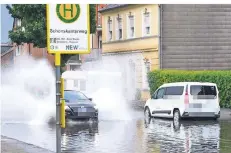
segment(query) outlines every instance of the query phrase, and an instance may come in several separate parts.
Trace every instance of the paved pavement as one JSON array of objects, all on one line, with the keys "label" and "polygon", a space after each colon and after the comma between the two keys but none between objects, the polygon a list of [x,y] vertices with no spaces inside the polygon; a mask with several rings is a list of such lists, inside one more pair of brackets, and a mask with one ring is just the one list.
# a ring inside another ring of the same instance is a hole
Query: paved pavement
[{"label": "paved pavement", "polygon": [[39,147],[29,144],[13,139],[3,136],[1,136],[1,152],[4,153],[55,153],[53,152]]}]

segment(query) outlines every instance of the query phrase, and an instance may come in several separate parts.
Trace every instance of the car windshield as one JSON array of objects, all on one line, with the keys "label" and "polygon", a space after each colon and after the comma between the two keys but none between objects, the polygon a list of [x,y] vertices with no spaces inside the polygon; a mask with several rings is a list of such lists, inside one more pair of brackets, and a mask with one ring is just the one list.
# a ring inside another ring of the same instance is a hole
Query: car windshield
[{"label": "car windshield", "polygon": [[67,101],[65,102],[77,102],[79,100],[87,100],[88,99],[83,93],[76,91],[65,91],[64,93],[64,97]]}]

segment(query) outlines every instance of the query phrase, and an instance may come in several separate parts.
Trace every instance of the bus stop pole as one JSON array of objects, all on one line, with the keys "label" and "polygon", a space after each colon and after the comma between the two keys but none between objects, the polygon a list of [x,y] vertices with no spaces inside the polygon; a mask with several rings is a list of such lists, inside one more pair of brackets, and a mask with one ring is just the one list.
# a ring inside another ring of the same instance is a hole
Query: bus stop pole
[{"label": "bus stop pole", "polygon": [[60,77],[61,79],[60,69],[61,57],[60,53],[56,53],[55,55],[55,59],[56,73],[56,153],[61,153],[61,128],[60,124],[61,126],[60,119],[60,109],[61,111],[60,106],[60,95],[61,97],[60,88],[61,82]]}]

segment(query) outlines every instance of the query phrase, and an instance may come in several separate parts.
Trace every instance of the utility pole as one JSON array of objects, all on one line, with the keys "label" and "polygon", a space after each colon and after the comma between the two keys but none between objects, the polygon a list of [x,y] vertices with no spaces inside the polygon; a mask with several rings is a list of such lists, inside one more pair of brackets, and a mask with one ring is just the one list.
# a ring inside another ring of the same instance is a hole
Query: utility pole
[{"label": "utility pole", "polygon": [[56,75],[56,151],[57,153],[61,153],[61,129],[60,124],[61,126],[60,119],[60,111],[61,113],[60,105],[61,107],[60,99],[61,95],[60,90],[61,92],[60,88],[61,82],[60,78],[61,79],[60,69],[61,57],[60,59],[61,55],[58,53],[56,53],[55,56]]}]

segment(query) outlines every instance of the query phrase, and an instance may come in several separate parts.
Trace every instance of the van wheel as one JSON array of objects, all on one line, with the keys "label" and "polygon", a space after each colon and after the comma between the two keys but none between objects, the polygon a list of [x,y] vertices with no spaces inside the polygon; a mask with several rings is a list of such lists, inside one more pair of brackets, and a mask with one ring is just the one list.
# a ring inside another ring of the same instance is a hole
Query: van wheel
[{"label": "van wheel", "polygon": [[144,112],[145,118],[151,118],[151,116],[150,109],[147,107],[146,107]]},{"label": "van wheel", "polygon": [[176,109],[175,111],[174,109],[173,115],[173,119],[175,123],[180,121],[181,118],[180,113],[178,109]]}]

